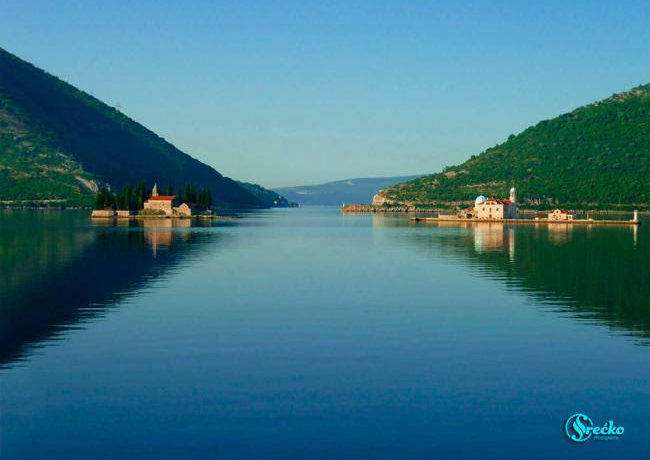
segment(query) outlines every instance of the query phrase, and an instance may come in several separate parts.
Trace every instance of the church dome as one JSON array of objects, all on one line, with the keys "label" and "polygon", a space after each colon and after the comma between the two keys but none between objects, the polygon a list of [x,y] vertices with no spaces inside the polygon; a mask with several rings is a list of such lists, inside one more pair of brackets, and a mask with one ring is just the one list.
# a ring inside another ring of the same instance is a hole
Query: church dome
[{"label": "church dome", "polygon": [[479,204],[484,202],[488,199],[485,196],[481,195],[479,195],[475,200],[475,206],[479,205]]}]

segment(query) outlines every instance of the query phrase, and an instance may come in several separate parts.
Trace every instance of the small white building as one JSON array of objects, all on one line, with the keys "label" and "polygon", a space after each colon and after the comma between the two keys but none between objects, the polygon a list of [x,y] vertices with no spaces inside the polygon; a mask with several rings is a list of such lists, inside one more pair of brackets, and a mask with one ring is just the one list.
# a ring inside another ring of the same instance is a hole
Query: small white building
[{"label": "small white building", "polygon": [[475,206],[475,216],[479,219],[512,219],[516,217],[516,205],[509,200],[497,199],[493,198],[489,198]]},{"label": "small white building", "polygon": [[560,221],[564,221],[573,220],[574,218],[574,214],[571,214],[569,211],[561,209],[556,209],[554,210],[548,214],[548,218],[549,220]]}]

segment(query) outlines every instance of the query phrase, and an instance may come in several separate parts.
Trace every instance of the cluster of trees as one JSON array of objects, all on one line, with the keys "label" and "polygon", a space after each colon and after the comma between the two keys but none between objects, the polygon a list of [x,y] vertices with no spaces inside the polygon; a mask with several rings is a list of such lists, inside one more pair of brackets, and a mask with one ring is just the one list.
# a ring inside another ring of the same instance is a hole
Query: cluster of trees
[{"label": "cluster of trees", "polygon": [[[177,197],[180,201],[193,205],[208,209],[212,206],[212,199],[211,190],[208,188],[198,189],[191,184],[186,184],[183,188],[178,190]],[[167,195],[174,195],[174,191],[172,186],[170,183],[167,187]]]},{"label": "cluster of trees", "polygon": [[96,196],[94,207],[96,209],[111,209],[138,210],[143,208],[143,203],[148,197],[144,182],[140,182],[135,187],[128,185],[120,192],[113,192],[102,186]]},{"label": "cluster of trees", "polygon": [[[135,186],[128,185],[121,191],[113,192],[105,187],[101,187],[96,196],[94,205],[94,209],[108,209],[139,210],[143,208],[144,203],[149,197],[149,193],[144,182],[140,182]],[[192,206],[208,209],[212,206],[212,194],[209,188],[198,189],[190,184],[186,184],[176,195],[176,201],[187,203]],[[166,187],[165,194],[169,196],[175,195],[173,186],[170,184]]]}]

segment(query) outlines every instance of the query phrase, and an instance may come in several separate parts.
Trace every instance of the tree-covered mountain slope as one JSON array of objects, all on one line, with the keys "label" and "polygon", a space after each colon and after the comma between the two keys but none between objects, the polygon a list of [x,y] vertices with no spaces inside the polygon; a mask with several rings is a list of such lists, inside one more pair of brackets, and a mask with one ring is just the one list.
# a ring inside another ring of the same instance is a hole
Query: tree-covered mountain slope
[{"label": "tree-covered mountain slope", "polygon": [[268,207],[280,208],[297,207],[298,203],[291,202],[283,196],[272,190],[264,188],[258,184],[243,182],[239,181],[238,183],[243,187],[250,192],[260,200],[261,200],[264,205]]},{"label": "tree-covered mountain slope", "polygon": [[423,177],[387,188],[378,194],[390,203],[453,203],[470,201],[480,194],[501,197],[507,196],[510,186],[517,186],[521,203],[530,205],[609,206],[623,204],[650,204],[650,84],[646,84],[578,109],[550,120],[544,120],[517,135],[511,135],[506,142],[493,147],[459,165],[446,168],[443,172]]},{"label": "tree-covered mountain slope", "polygon": [[0,203],[24,203],[30,201],[46,202],[50,200],[70,205],[91,204],[98,186],[108,184],[113,190],[143,181],[150,187],[156,182],[163,187],[171,183],[176,189],[190,182],[198,188],[210,187],[214,203],[221,207],[237,208],[267,207],[264,202],[233,180],[224,177],[211,167],[191,157],[143,126],[106,104],[24,61],[0,48]]}]

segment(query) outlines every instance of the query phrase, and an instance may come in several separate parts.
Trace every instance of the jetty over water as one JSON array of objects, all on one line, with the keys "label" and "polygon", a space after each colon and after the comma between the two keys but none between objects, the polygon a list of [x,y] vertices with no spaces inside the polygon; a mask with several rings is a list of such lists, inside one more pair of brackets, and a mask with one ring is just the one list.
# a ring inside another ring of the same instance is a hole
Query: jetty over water
[{"label": "jetty over water", "polygon": [[510,224],[524,224],[571,225],[629,225],[634,226],[642,224],[639,220],[608,220],[604,219],[600,220],[588,219],[557,220],[545,218],[525,219],[485,219],[465,218],[446,216],[439,217],[411,217],[410,220],[417,222],[448,222],[471,223],[479,223],[494,222]]}]

